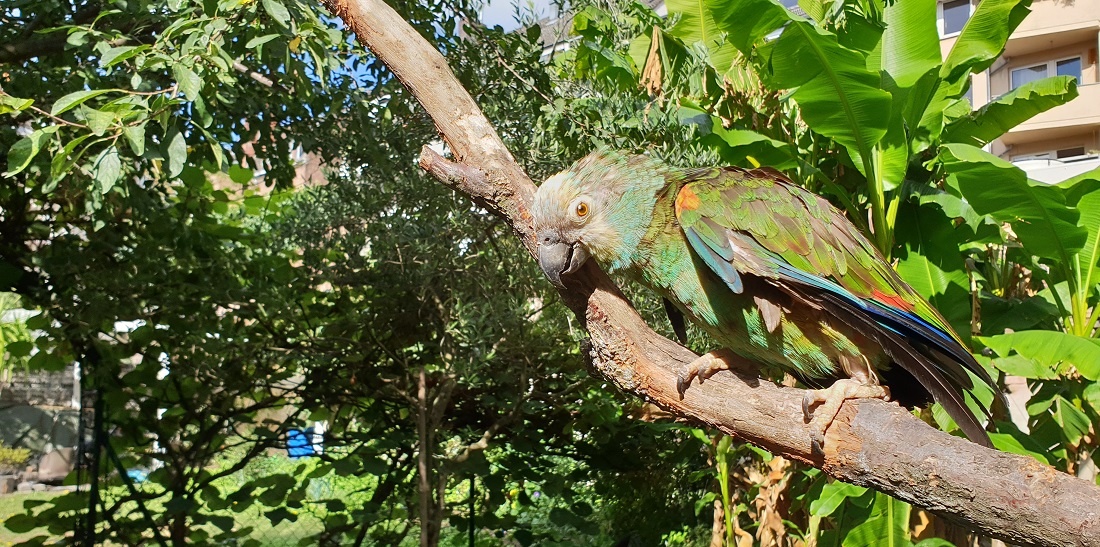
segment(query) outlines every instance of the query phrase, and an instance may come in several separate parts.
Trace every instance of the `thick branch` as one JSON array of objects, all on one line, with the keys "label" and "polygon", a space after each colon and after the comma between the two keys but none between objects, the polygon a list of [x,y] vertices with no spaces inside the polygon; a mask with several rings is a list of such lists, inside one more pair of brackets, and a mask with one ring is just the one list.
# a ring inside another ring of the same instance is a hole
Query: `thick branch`
[{"label": "thick branch", "polygon": [[[716,375],[702,385],[689,388],[683,401],[677,396],[674,369],[696,357],[692,352],[652,331],[604,273],[590,263],[570,279],[572,286],[561,294],[564,301],[584,321],[591,336],[589,352],[594,366],[622,389],[637,394],[669,410],[789,458],[807,462],[846,482],[873,487],[988,535],[1021,545],[1100,546],[1100,488],[1028,458],[987,449],[931,428],[896,405],[870,399],[846,404],[826,435],[824,455],[811,453],[809,428],[802,422],[801,391],[759,379],[752,363]],[[448,185],[466,193],[509,222],[530,252],[536,251],[529,208],[536,187],[515,162],[473,100],[449,70],[443,57],[381,0],[325,0],[327,4],[392,71],[420,101],[455,154],[458,163],[451,163],[425,148],[420,164]]]}]

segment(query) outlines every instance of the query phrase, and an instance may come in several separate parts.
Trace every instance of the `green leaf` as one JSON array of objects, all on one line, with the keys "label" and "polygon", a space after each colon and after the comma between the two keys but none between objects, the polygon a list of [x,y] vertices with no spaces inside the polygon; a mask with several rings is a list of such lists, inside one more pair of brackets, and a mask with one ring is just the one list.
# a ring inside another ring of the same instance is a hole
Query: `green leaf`
[{"label": "green leaf", "polygon": [[133,126],[124,126],[123,133],[126,138],[129,145],[135,156],[143,156],[145,148],[145,123]]},{"label": "green leaf", "polygon": [[[770,0],[709,0],[704,3],[708,9],[708,15],[693,16],[698,19],[704,17],[713,22],[715,29],[726,33],[727,40],[745,55],[752,54],[752,46],[763,40],[766,36],[780,28],[791,19],[789,13],[777,3]],[[683,2],[682,7],[685,13],[692,8],[693,2]],[[669,13],[674,11],[669,2]]]},{"label": "green leaf", "polygon": [[1047,365],[1030,358],[1018,354],[1014,354],[1006,357],[997,358],[992,360],[992,364],[999,370],[1011,375],[1034,379],[1056,379],[1058,376],[1056,368]]},{"label": "green leaf", "polygon": [[1063,437],[1068,444],[1076,446],[1091,429],[1091,421],[1087,415],[1062,396],[1057,396],[1054,401],[1053,409],[1053,418],[1060,427]]},{"label": "green leaf", "polygon": [[906,503],[879,492],[875,492],[874,499],[870,512],[866,519],[852,527],[844,536],[843,543],[844,547],[905,547],[910,544],[908,532],[911,507]]},{"label": "green leaf", "polygon": [[871,162],[870,153],[886,133],[890,117],[891,95],[881,89],[880,75],[867,70],[867,58],[855,51],[842,47],[834,36],[804,21],[792,21],[776,41],[769,44],[767,64],[772,69],[768,78],[776,87],[788,89],[797,88],[791,96],[799,105],[802,117],[814,131],[831,138],[849,149],[853,156],[863,159],[856,161],[856,165],[867,177],[866,164]]},{"label": "green leaf", "polygon": [[1032,359],[1055,371],[1063,364],[1073,365],[1081,375],[1090,380],[1100,380],[1100,340],[1086,338],[1062,332],[1031,330],[977,338],[980,342],[1002,357],[1007,357],[1013,353]]},{"label": "green leaf", "polygon": [[982,0],[956,40],[941,68],[940,76],[951,85],[953,92],[962,93],[970,72],[979,72],[987,68],[1000,56],[1010,35],[1029,13],[1030,0]]},{"label": "green leaf", "polygon": [[869,490],[866,488],[838,481],[827,483],[822,489],[821,496],[810,504],[810,511],[811,515],[819,517],[825,517],[831,515],[844,500],[848,498],[858,497],[863,495]]},{"label": "green leaf", "polygon": [[680,18],[676,25],[668,30],[669,34],[680,39],[688,46],[700,41],[706,48],[709,54],[711,64],[720,74],[728,71],[732,65],[736,50],[733,45],[727,42],[725,34],[716,24],[714,17],[716,11],[709,1],[703,0],[667,0],[666,5],[670,15],[679,14]]},{"label": "green leaf", "polygon": [[33,348],[33,343],[26,340],[17,340],[7,344],[6,351],[13,357],[18,358],[28,356]]},{"label": "green leaf", "polygon": [[[1049,465],[1050,463],[1045,450],[1040,446],[1029,436],[1017,431],[1013,433],[989,433],[990,438],[993,443],[995,448],[1002,451],[1031,457],[1045,464]],[[1003,429],[1012,430],[1016,429],[1012,427],[1005,428]]]},{"label": "green leaf", "polygon": [[231,180],[239,184],[245,184],[251,181],[253,177],[253,170],[237,165],[231,165],[228,169],[228,174]]},{"label": "green leaf", "polygon": [[168,173],[169,177],[176,177],[182,172],[187,160],[187,145],[183,133],[177,130],[173,130],[172,136],[169,138],[166,149],[165,154],[168,160]]},{"label": "green leaf", "polygon": [[798,166],[797,151],[790,144],[769,138],[754,131],[737,129],[724,129],[719,119],[711,119],[712,137],[706,136],[700,140],[716,150],[724,161],[737,165],[748,165],[748,159],[752,158],[757,164],[770,166],[780,170],[790,169]]},{"label": "green leaf", "polygon": [[913,547],[957,547],[952,543],[942,538],[928,537],[913,545]]},{"label": "green leaf", "polygon": [[276,0],[262,0],[262,4],[266,12],[279,24],[284,27],[289,28],[290,18],[289,12],[284,5]]},{"label": "green leaf", "polygon": [[65,177],[76,163],[80,160],[87,148],[87,146],[76,153],[76,149],[85,141],[93,137],[94,135],[87,133],[68,142],[60,152],[56,152],[51,162],[50,180],[43,186],[42,191],[46,193],[53,191],[59,181]]},{"label": "green leaf", "polygon": [[907,227],[898,234],[898,242],[902,247],[898,252],[897,271],[921,296],[936,308],[956,331],[966,338],[971,329],[972,312],[971,307],[970,280],[960,248],[965,240],[953,219],[937,207],[904,203],[899,209],[896,225]]},{"label": "green leaf", "polygon": [[149,45],[141,45],[137,46],[122,46],[110,48],[99,58],[99,67],[106,68],[122,62],[148,49]]},{"label": "green leaf", "polygon": [[51,110],[51,115],[57,116],[81,104],[90,99],[113,91],[112,89],[97,89],[93,90],[80,91],[68,94],[62,97],[55,102]]},{"label": "green leaf", "polygon": [[[1100,260],[1100,185],[1093,185],[1093,190],[1076,198],[1076,208],[1080,216],[1078,224],[1087,231],[1087,238],[1082,248],[1075,257],[1073,268],[1078,290],[1091,291],[1094,285],[1100,278],[1100,272],[1098,268]],[[1075,189],[1082,189],[1087,185],[1081,184]]]},{"label": "green leaf", "polygon": [[641,34],[632,40],[628,49],[629,54],[635,65],[640,70],[644,68],[648,59],[652,43],[652,37],[648,34]]},{"label": "green leaf", "polygon": [[39,129],[35,131],[30,135],[16,142],[8,151],[8,171],[2,175],[6,177],[10,177],[24,170],[41,150],[43,144],[47,138],[58,130],[59,126],[54,125]]},{"label": "green leaf", "polygon": [[[968,325],[970,317],[969,292],[969,277],[963,269],[946,270],[939,264],[935,263],[916,251],[910,250],[903,259],[899,259],[896,270],[916,291],[942,313],[957,332],[966,333],[966,329],[959,330],[961,326]],[[963,260],[956,256],[960,266]]]},{"label": "green leaf", "polygon": [[1088,401],[1095,411],[1100,412],[1100,383],[1090,383],[1084,388],[1082,396],[1084,400]]},{"label": "green leaf", "polygon": [[119,158],[118,150],[114,145],[101,152],[93,162],[92,167],[93,178],[99,183],[99,189],[101,194],[106,194],[112,189],[119,178],[121,170],[121,162]]},{"label": "green leaf", "polygon": [[97,136],[103,135],[111,125],[115,123],[118,118],[116,114],[112,112],[108,112],[87,107],[82,107],[80,112],[92,133]]},{"label": "green leaf", "polygon": [[941,147],[940,156],[948,174],[948,183],[954,186],[979,214],[989,215],[1000,222],[1009,222],[1026,250],[1038,256],[1055,259],[1068,268],[1072,258],[1086,243],[1087,231],[1077,225],[1079,216],[1076,211],[1066,206],[1064,192],[1059,188],[1029,181],[1023,171],[1017,167],[980,149],[965,144],[948,144]]},{"label": "green leaf", "polygon": [[173,66],[173,71],[180,90],[188,100],[195,100],[200,94],[202,87],[202,80],[193,70],[181,64],[177,64]]},{"label": "green leaf", "polygon": [[28,108],[34,103],[34,99],[24,99],[18,98],[5,94],[0,94],[0,115],[15,112],[19,112]]},{"label": "green leaf", "polygon": [[253,38],[246,43],[245,48],[248,49],[259,47],[274,39],[279,37],[279,34],[267,34],[269,35],[260,36]]},{"label": "green leaf", "polygon": [[1027,83],[994,100],[967,116],[948,124],[943,134],[943,141],[968,144],[981,147],[999,137],[1014,127],[1040,113],[1068,102],[1078,96],[1076,79],[1069,76],[1057,76]]},{"label": "green leaf", "polygon": [[942,58],[936,23],[936,6],[934,2],[914,2],[896,1],[886,6],[883,16],[886,27],[883,32],[879,47],[881,69],[888,74],[897,88],[910,88],[928,71],[939,66]]}]

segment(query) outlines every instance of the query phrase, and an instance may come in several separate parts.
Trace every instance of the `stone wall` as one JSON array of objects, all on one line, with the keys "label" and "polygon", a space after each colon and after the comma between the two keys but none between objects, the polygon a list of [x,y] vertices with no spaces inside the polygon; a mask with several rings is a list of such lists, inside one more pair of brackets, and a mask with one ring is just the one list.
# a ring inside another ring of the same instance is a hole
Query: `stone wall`
[{"label": "stone wall", "polygon": [[62,371],[33,371],[29,372],[20,369],[12,370],[10,381],[0,382],[0,408],[14,404],[23,404],[50,407],[77,408],[78,404],[74,405],[78,400],[75,396],[76,381],[74,371],[74,365],[69,365]]}]

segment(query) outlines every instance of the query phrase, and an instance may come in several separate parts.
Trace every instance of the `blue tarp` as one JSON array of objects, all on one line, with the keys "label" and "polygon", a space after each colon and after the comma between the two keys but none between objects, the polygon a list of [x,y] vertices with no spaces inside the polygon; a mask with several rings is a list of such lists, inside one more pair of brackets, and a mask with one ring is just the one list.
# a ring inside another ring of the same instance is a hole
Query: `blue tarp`
[{"label": "blue tarp", "polygon": [[313,445],[314,428],[308,428],[304,430],[292,429],[287,432],[287,446],[288,456],[292,458],[311,456],[317,454]]}]

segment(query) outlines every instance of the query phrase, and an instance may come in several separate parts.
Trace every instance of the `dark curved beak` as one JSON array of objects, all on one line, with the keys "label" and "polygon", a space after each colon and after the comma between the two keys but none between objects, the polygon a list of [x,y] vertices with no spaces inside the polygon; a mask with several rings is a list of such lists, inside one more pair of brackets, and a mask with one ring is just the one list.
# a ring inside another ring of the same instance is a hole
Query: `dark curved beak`
[{"label": "dark curved beak", "polygon": [[558,288],[565,288],[560,276],[572,273],[581,267],[588,258],[588,253],[582,244],[578,242],[571,245],[560,241],[544,242],[540,241],[538,253],[538,260],[540,266],[550,281]]}]

